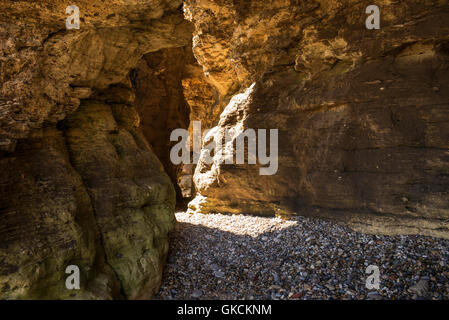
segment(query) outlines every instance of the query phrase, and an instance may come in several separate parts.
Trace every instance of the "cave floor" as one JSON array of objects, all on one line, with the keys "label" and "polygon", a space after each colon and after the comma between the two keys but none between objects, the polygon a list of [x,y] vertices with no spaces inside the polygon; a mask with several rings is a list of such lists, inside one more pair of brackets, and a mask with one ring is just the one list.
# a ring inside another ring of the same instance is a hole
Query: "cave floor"
[{"label": "cave floor", "polygon": [[[328,221],[298,217],[287,220],[252,216],[215,214],[208,215],[179,212],[175,214],[178,222],[171,234],[170,255],[164,273],[162,287],[154,299],[449,299],[449,240],[420,236],[383,236],[362,234]],[[370,265],[378,266],[380,273],[380,290],[366,288],[367,277],[366,268]]]}]

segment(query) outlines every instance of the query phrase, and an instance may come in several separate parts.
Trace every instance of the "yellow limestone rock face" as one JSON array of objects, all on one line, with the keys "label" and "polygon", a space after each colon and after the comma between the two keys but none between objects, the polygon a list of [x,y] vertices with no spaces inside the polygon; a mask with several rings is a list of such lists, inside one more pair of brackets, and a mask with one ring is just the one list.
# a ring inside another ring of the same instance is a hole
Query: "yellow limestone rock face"
[{"label": "yellow limestone rock face", "polygon": [[181,1],[172,0],[140,1],[77,1],[81,20],[79,30],[66,30],[66,1],[1,1],[0,24],[0,58],[1,63],[0,90],[0,103],[4,107],[0,124],[2,139],[1,146],[6,150],[12,149],[16,139],[26,138],[31,129],[41,127],[43,123],[55,123],[77,108],[81,99],[87,98],[91,89],[104,89],[112,84],[120,82],[137,63],[143,54],[164,48],[187,45],[191,38],[191,28],[180,12]]},{"label": "yellow limestone rock face", "polygon": [[[363,231],[379,233],[416,233],[449,238],[449,182],[448,178],[449,120],[449,50],[448,1],[410,1],[404,2],[378,1],[381,18],[380,29],[368,30],[365,23],[368,2],[322,0],[300,1],[273,1],[186,0],[185,15],[195,26],[193,46],[195,55],[209,80],[220,92],[219,103],[227,106],[214,130],[218,134],[230,128],[249,129],[279,129],[279,169],[274,176],[261,176],[257,165],[230,165],[216,160],[212,165],[200,159],[194,178],[198,196],[190,205],[190,210],[202,212],[224,212],[274,215],[278,213],[307,215],[335,219]],[[231,108],[232,96],[246,92],[253,85],[252,92],[236,107]]]}]

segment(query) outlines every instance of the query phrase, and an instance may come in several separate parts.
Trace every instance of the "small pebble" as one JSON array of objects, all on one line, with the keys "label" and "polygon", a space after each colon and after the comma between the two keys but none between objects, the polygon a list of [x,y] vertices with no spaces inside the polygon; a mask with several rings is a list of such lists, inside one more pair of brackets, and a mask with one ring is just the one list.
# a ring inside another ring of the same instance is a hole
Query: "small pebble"
[{"label": "small pebble", "polygon": [[196,290],[192,293],[192,297],[194,298],[198,298],[202,296],[202,291],[200,290]]}]

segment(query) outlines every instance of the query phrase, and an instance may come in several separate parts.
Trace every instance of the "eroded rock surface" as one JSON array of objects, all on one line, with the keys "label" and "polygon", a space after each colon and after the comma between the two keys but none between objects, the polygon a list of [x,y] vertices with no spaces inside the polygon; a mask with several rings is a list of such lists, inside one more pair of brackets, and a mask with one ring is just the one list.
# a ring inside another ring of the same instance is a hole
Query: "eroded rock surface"
[{"label": "eroded rock surface", "polygon": [[231,128],[242,131],[248,128],[279,128],[279,170],[275,176],[260,176],[258,166],[244,165],[225,165],[217,153],[211,166],[202,159],[196,169],[194,180],[199,194],[190,205],[191,210],[202,212],[229,212],[273,215],[279,212],[332,218],[348,223],[360,230],[379,233],[413,233],[449,237],[449,112],[449,29],[446,22],[449,18],[448,1],[411,1],[403,2],[377,1],[381,11],[381,30],[367,30],[365,25],[367,1],[259,1],[186,1],[186,15],[195,25],[194,52],[209,78],[219,91],[221,102],[228,103],[232,95],[241,94],[239,99],[230,101],[215,130],[217,135]]},{"label": "eroded rock surface", "polygon": [[[148,298],[157,290],[168,247],[167,233],[173,225],[175,198],[172,184],[141,132],[139,116],[133,106],[134,94],[127,76],[144,54],[166,48],[188,45],[191,38],[191,27],[183,18],[180,1],[159,0],[153,1],[77,1],[81,14],[81,30],[65,30],[67,2],[61,1],[2,1],[0,5],[0,200],[0,298]],[[65,267],[76,264],[81,270],[81,290],[67,290],[65,286]]]}]

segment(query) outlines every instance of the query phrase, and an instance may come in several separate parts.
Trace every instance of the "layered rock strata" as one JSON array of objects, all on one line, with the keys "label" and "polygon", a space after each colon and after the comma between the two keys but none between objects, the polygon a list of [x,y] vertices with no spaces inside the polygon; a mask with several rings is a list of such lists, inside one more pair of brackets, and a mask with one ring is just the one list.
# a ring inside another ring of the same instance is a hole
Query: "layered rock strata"
[{"label": "layered rock strata", "polygon": [[[175,195],[172,183],[141,132],[139,115],[133,106],[134,94],[127,75],[138,63],[144,54],[171,47],[187,46],[191,38],[191,26],[182,18],[181,1],[77,1],[81,16],[80,30],[65,30],[67,2],[59,1],[0,1],[0,9],[0,216],[0,298],[127,298],[131,299],[151,297],[158,288],[168,247],[167,233],[174,224]],[[65,281],[68,276],[65,271],[70,264],[80,268],[81,290],[66,290]]]},{"label": "layered rock strata", "polygon": [[[216,139],[228,129],[243,130],[263,128],[279,130],[279,169],[274,176],[260,176],[257,165],[226,165],[220,154],[216,154],[212,165],[201,159],[193,178],[199,195],[190,203],[191,210],[202,212],[227,212],[272,215],[277,214],[297,214],[331,218],[350,224],[360,230],[379,233],[413,233],[449,237],[449,71],[449,6],[447,1],[411,1],[403,2],[377,1],[381,18],[380,29],[368,30],[365,25],[367,2],[322,0],[298,1],[270,1],[186,0],[186,17],[195,23],[194,52],[210,81],[220,93],[220,101],[228,104],[215,130]],[[237,133],[228,145],[235,144]]]}]

